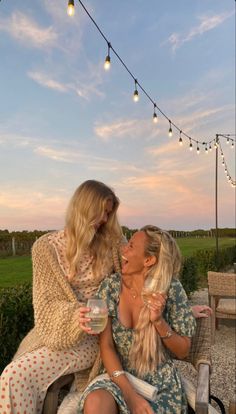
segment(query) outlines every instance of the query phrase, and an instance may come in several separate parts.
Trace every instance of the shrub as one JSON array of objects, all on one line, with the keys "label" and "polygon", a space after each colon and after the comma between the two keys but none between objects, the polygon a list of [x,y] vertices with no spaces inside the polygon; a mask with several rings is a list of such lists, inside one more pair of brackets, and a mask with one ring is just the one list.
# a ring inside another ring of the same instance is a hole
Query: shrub
[{"label": "shrub", "polygon": [[0,290],[0,346],[1,352],[0,369],[0,373],[10,361],[17,349],[19,344],[28,331],[33,327],[33,318],[32,295],[32,287],[29,283],[12,288],[4,288]]},{"label": "shrub", "polygon": [[180,276],[180,280],[186,292],[188,297],[195,291],[198,289],[198,280],[199,282],[198,272],[197,261],[195,257],[188,257],[184,259],[184,260],[181,273]]},{"label": "shrub", "polygon": [[198,269],[199,273],[203,275],[207,275],[207,271],[212,270],[210,271],[215,271],[224,270],[227,266],[232,265],[236,260],[236,246],[230,246],[232,247],[223,248],[219,249],[218,257],[218,261],[216,255],[216,250],[214,249],[204,250],[200,250],[196,252],[194,256],[197,260]]}]

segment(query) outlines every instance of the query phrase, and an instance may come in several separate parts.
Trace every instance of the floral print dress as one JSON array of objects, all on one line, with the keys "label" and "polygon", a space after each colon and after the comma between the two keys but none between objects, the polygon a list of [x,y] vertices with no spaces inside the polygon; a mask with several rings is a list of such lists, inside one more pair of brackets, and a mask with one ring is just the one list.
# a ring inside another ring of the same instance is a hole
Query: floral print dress
[{"label": "floral print dress", "polygon": [[[167,349],[166,354],[166,361],[157,367],[156,371],[145,375],[142,379],[158,388],[157,398],[152,402],[148,401],[154,412],[160,414],[183,414],[187,412],[187,406],[186,399],[182,384],[178,373],[173,363],[173,359]],[[129,368],[129,352],[132,342],[134,332],[134,328],[127,328],[120,323],[118,311],[119,297],[121,286],[121,279],[119,274],[114,274],[104,280],[101,285],[96,296],[107,300],[109,316],[112,318],[112,324],[113,338],[123,369],[136,376],[138,374]],[[186,293],[178,279],[172,279],[164,312],[164,318],[175,332],[181,335],[190,337],[194,334],[196,323],[187,299]],[[82,414],[85,399],[90,392],[96,389],[105,389],[111,393],[116,401],[119,408],[119,413],[124,414],[130,414],[130,411],[124,399],[120,388],[113,382],[109,379],[98,379],[86,388],[79,403],[78,414]],[[104,368],[101,372],[105,372]]]}]

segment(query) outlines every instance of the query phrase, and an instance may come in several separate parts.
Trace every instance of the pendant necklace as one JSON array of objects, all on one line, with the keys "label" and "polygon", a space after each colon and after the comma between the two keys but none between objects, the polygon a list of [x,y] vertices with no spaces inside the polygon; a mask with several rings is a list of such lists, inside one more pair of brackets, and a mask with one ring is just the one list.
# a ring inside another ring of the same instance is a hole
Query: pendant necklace
[{"label": "pendant necklace", "polygon": [[125,287],[129,290],[131,295],[133,299],[135,299],[140,296],[142,295],[138,294],[137,290],[131,286],[130,285],[129,287],[123,279],[122,281]]}]

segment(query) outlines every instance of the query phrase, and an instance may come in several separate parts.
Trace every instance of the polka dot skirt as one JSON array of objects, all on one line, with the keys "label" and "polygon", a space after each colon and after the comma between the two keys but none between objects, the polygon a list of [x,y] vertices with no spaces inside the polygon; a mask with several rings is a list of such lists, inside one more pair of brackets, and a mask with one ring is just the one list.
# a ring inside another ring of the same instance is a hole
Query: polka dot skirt
[{"label": "polka dot skirt", "polygon": [[56,379],[63,375],[76,372],[91,367],[96,357],[98,350],[98,337],[88,335],[80,343],[78,347],[67,351],[52,351],[44,347],[30,353],[26,353],[25,355],[10,363],[3,372],[0,378],[0,414],[37,414],[41,413],[45,396],[48,388]]}]

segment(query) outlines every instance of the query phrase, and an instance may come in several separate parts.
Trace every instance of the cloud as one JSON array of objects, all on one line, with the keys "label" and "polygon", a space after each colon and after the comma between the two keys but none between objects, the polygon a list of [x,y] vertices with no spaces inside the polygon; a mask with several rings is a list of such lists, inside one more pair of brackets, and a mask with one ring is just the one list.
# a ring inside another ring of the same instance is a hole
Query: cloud
[{"label": "cloud", "polygon": [[185,43],[190,41],[197,36],[200,36],[209,31],[215,28],[220,25],[226,20],[235,14],[234,11],[230,11],[232,12],[227,12],[216,15],[210,16],[200,16],[199,18],[200,22],[198,26],[191,28],[187,34],[173,33],[169,36],[169,37],[163,44],[169,43],[172,47],[172,51],[174,52]]},{"label": "cloud", "polygon": [[36,82],[45,87],[56,90],[63,93],[68,91],[68,86],[57,81],[40,72],[28,72],[28,76]]},{"label": "cloud", "polygon": [[117,121],[104,124],[98,122],[95,126],[94,130],[96,135],[104,141],[109,141],[113,139],[120,138],[129,138],[133,139],[140,138],[155,138],[158,134],[158,125],[154,125],[149,119],[135,119],[123,120],[121,119]]},{"label": "cloud", "polygon": [[18,11],[16,11],[8,18],[3,19],[2,17],[0,20],[0,31],[3,31],[7,33],[17,40],[24,43],[25,46],[30,46],[40,48],[50,47],[55,45],[58,36],[53,27],[42,27],[36,22],[28,16]]},{"label": "cloud", "polygon": [[[78,71],[73,72],[72,68],[68,73],[68,68],[60,68],[60,75],[57,75],[55,67],[51,71],[47,68],[47,73],[45,70],[41,71],[42,70],[29,71],[27,74],[29,77],[40,85],[47,88],[55,90],[59,92],[66,93],[74,93],[78,96],[88,101],[89,101],[91,97],[97,96],[103,98],[105,94],[99,89],[100,84],[103,82],[100,71],[95,69],[95,67],[91,68],[91,64],[88,63],[88,69],[85,74]],[[63,76],[67,79],[67,82],[59,81],[55,78]]]}]

